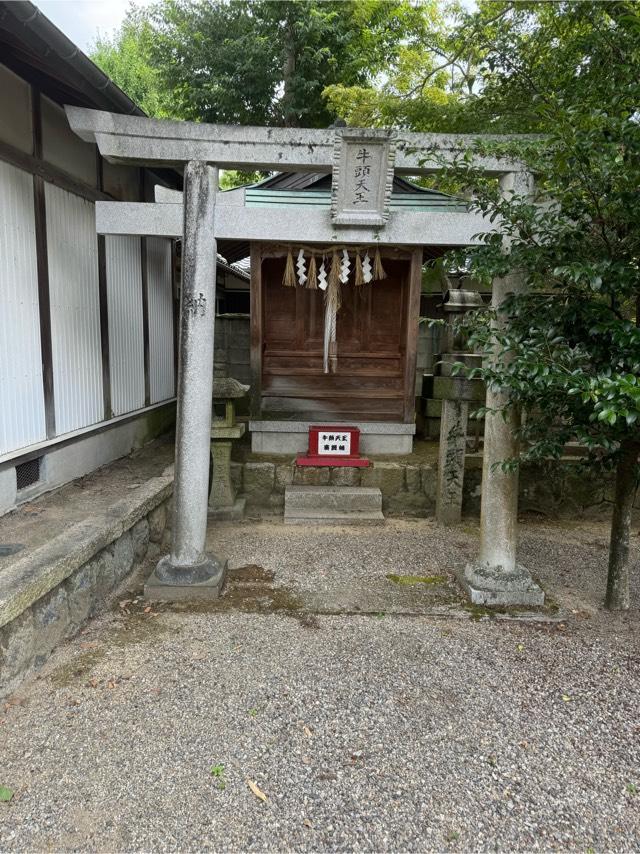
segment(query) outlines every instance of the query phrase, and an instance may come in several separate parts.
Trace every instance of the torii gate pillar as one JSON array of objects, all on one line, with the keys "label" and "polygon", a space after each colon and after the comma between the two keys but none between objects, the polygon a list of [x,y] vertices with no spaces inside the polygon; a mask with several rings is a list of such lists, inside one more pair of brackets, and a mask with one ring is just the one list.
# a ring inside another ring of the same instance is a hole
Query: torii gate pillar
[{"label": "torii gate pillar", "polygon": [[190,161],[185,168],[183,245],[179,346],[175,469],[171,554],[161,559],[145,586],[145,598],[172,601],[184,599],[217,598],[223,585],[226,565],[205,551],[207,521],[211,415],[212,411],[216,270],[217,245],[213,235],[217,169],[201,161]]},{"label": "torii gate pillar", "polygon": [[[468,564],[458,576],[473,603],[487,605],[528,605],[539,606],[544,604],[544,592],[533,579],[528,569],[516,561],[518,518],[518,470],[503,470],[503,461],[517,459],[519,455],[519,412],[510,402],[506,390],[491,386],[487,387],[483,460],[480,535],[480,552],[477,560]],[[510,293],[521,293],[525,282],[521,273],[515,271],[505,278],[493,279],[492,306],[496,313],[494,323],[497,328],[506,326],[508,322],[503,306]],[[502,197],[508,199],[514,194],[525,196],[532,193],[532,177],[527,173],[508,173],[500,179]],[[497,345],[491,359],[502,358]]]}]

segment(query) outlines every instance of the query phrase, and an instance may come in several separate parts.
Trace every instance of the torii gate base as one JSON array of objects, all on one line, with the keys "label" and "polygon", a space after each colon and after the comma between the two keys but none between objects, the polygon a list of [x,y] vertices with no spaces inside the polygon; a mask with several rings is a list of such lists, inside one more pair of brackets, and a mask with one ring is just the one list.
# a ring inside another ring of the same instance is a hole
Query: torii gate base
[{"label": "torii gate base", "polygon": [[[179,569],[178,579],[169,555],[161,559],[152,575],[147,580],[144,587],[144,596],[146,600],[159,602],[196,601],[217,599],[220,595],[225,582],[227,562],[222,563],[215,558],[210,558],[199,567],[195,567],[189,572],[183,568]],[[205,580],[200,580],[201,575]]]},{"label": "torii gate base", "polygon": [[[169,555],[160,561],[152,575],[147,580],[144,587],[144,596],[146,600],[160,602],[197,601],[217,599],[220,595],[225,582],[227,562],[221,563],[214,558],[209,560],[199,568],[204,576],[204,580],[200,581],[197,575],[187,573],[181,568],[179,581],[177,583]],[[162,580],[166,573],[168,581]]]}]

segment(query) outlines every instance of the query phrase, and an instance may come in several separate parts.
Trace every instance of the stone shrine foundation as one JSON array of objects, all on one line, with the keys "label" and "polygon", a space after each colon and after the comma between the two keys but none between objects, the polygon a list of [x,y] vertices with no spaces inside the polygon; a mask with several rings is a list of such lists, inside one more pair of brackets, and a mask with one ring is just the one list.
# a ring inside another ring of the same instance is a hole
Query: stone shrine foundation
[{"label": "stone shrine foundation", "polygon": [[416,425],[412,423],[341,421],[329,418],[312,421],[251,420],[249,424],[252,452],[259,454],[292,454],[305,453],[308,447],[309,427],[316,424],[325,423],[335,427],[346,426],[358,427],[360,431],[360,453],[364,456],[375,454],[405,455],[411,454]]}]

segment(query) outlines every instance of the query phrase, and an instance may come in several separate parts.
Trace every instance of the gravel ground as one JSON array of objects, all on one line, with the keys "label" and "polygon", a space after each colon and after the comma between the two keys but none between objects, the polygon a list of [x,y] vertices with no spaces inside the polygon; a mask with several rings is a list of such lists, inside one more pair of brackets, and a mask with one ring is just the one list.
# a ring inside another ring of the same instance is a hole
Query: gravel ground
[{"label": "gravel ground", "polygon": [[[217,609],[152,608],[133,602],[93,622],[84,633],[58,650],[37,678],[28,682],[0,716],[0,783],[15,790],[12,802],[0,805],[0,850],[198,851],[207,850],[637,850],[640,843],[640,674],[638,594],[634,587],[634,609],[626,615],[609,615],[599,609],[606,561],[604,526],[524,524],[521,554],[568,616],[563,622],[545,623],[426,616],[425,584],[398,591],[386,574],[444,575],[476,545],[475,524],[448,535],[426,521],[396,521],[376,530],[288,529],[278,523],[219,524],[212,533],[212,544],[237,567],[254,564],[275,572],[273,586],[285,602],[330,600],[337,613],[308,615],[308,608],[252,607],[268,600],[267,585],[254,584],[254,601],[229,598]],[[364,580],[369,578],[381,611],[364,616],[352,612],[360,596],[368,608]],[[350,585],[360,592],[339,612]],[[264,803],[248,788],[249,779],[267,796]]]}]

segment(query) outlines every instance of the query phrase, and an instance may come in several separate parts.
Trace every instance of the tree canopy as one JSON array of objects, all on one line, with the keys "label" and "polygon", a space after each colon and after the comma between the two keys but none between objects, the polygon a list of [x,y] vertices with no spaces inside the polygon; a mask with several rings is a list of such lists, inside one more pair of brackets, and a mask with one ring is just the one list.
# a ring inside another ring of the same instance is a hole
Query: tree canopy
[{"label": "tree canopy", "polygon": [[337,114],[322,93],[331,85],[371,87],[394,64],[396,53],[419,47],[438,15],[436,1],[415,5],[405,0],[261,0],[228,2],[199,0],[163,0],[149,7],[131,9],[121,30],[111,38],[98,39],[92,57],[124,89],[154,115],[169,113],[175,117],[208,122],[320,127],[329,125]]},{"label": "tree canopy", "polygon": [[488,281],[517,270],[528,286],[522,294],[512,296],[497,312],[509,321],[496,324],[487,313],[470,318],[475,344],[496,357],[475,373],[509,393],[509,406],[519,405],[526,414],[520,433],[523,443],[522,459],[558,459],[568,442],[577,442],[589,452],[588,462],[617,468],[607,602],[613,607],[628,607],[628,552],[630,513],[637,482],[637,461],[640,445],[640,330],[637,325],[640,302],[640,58],[640,17],[636,3],[603,4],[565,3],[519,10],[498,38],[499,57],[509,56],[509,61],[495,63],[483,89],[469,109],[488,116],[509,105],[515,126],[544,131],[544,137],[515,139],[509,146],[494,146],[496,152],[517,154],[536,176],[537,187],[534,196],[500,194],[496,185],[473,172],[464,157],[455,171],[458,181],[473,189],[471,204],[498,227],[485,235],[482,245],[465,250],[463,261],[472,276]]},{"label": "tree canopy", "polygon": [[103,37],[97,39],[91,54],[93,61],[137,104],[149,115],[157,118],[178,117],[171,107],[171,97],[162,80],[159,71],[152,63],[151,57],[153,41],[152,29],[147,22],[130,15],[119,30],[111,38]]}]

